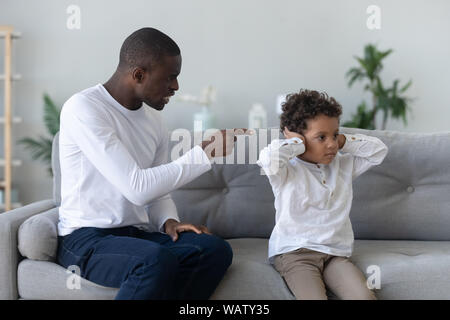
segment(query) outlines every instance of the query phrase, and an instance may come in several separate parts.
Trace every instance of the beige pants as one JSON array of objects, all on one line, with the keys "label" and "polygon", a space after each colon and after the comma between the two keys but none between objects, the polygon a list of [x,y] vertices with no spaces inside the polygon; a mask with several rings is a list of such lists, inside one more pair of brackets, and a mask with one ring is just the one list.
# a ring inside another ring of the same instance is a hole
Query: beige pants
[{"label": "beige pants", "polygon": [[292,292],[298,300],[327,300],[326,287],[334,293],[339,299],[352,300],[376,300],[375,294],[367,287],[365,278],[363,274],[348,258],[330,255],[310,250],[305,248],[301,248],[294,251],[276,256],[274,260],[274,266],[284,279]]}]

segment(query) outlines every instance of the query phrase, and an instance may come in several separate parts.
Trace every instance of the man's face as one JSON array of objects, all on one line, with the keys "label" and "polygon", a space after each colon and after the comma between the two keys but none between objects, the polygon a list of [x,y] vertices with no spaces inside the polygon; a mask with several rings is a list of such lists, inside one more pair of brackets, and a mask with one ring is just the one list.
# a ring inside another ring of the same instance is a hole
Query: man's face
[{"label": "man's face", "polygon": [[135,89],[138,96],[144,103],[157,110],[162,110],[169,101],[170,97],[174,95],[179,88],[178,82],[177,78],[181,71],[181,66],[182,62],[181,55],[176,56],[163,56],[158,62],[154,62],[145,72],[142,80]]},{"label": "man's face", "polygon": [[327,164],[331,163],[338,151],[339,119],[336,117],[329,117],[325,115],[320,115],[307,121],[307,129],[302,133],[306,140],[306,152],[299,156],[299,158],[305,161],[313,163]]}]

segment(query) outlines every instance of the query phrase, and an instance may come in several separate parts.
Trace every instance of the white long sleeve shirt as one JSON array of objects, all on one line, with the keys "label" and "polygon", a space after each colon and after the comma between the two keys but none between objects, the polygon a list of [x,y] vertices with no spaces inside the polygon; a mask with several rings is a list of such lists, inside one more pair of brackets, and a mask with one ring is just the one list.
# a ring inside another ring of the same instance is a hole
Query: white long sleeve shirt
[{"label": "white long sleeve shirt", "polygon": [[388,149],[384,143],[377,138],[360,134],[345,134],[346,142],[329,165],[309,163],[296,157],[305,152],[305,147],[301,139],[297,138],[275,140],[271,142],[269,146],[263,149],[257,162],[263,169],[270,181],[275,198],[275,207],[276,211],[275,226],[270,237],[268,250],[269,262],[273,263],[273,256],[303,248],[338,256],[351,256],[353,248],[354,237],[351,222],[349,216],[353,197],[352,180],[366,171],[372,166],[380,164],[386,156]]},{"label": "white long sleeve shirt", "polygon": [[163,231],[163,223],[170,218],[179,221],[175,204],[168,193],[191,181],[211,168],[211,163],[201,147],[197,146],[173,162],[168,163],[169,134],[162,122],[161,116],[159,112],[145,105],[134,111],[127,109],[118,103],[100,83],[74,95],[64,104],[61,113],[60,126],[59,151],[61,170],[61,205],[59,209],[58,235],[66,235],[81,227],[113,228],[132,225],[146,230]]}]

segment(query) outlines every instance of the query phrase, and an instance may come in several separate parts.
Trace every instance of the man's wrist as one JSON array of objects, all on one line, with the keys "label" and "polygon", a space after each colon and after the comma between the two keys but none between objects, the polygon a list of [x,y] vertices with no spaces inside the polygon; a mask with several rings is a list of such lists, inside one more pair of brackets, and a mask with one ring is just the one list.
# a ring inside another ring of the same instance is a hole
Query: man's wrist
[{"label": "man's wrist", "polygon": [[167,228],[167,227],[171,225],[172,224],[177,224],[178,222],[177,220],[170,218],[168,219],[164,222],[164,231],[166,234]]},{"label": "man's wrist", "polygon": [[200,145],[200,146],[203,150],[209,159],[210,161],[213,157],[214,159],[215,154],[215,150],[214,149],[210,152],[206,152],[206,149],[209,144],[213,142],[210,141],[202,141]]}]

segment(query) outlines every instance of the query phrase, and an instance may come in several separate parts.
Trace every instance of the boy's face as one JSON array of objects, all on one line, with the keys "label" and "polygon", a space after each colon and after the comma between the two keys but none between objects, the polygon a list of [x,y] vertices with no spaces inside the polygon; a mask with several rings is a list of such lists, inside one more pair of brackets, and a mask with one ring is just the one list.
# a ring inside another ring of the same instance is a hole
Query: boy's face
[{"label": "boy's face", "polygon": [[307,121],[307,129],[303,132],[306,142],[305,144],[306,150],[304,154],[297,156],[302,160],[313,163],[330,164],[335,157],[339,148],[338,140],[339,130],[339,119],[336,117],[329,117],[325,115],[320,115]]}]

